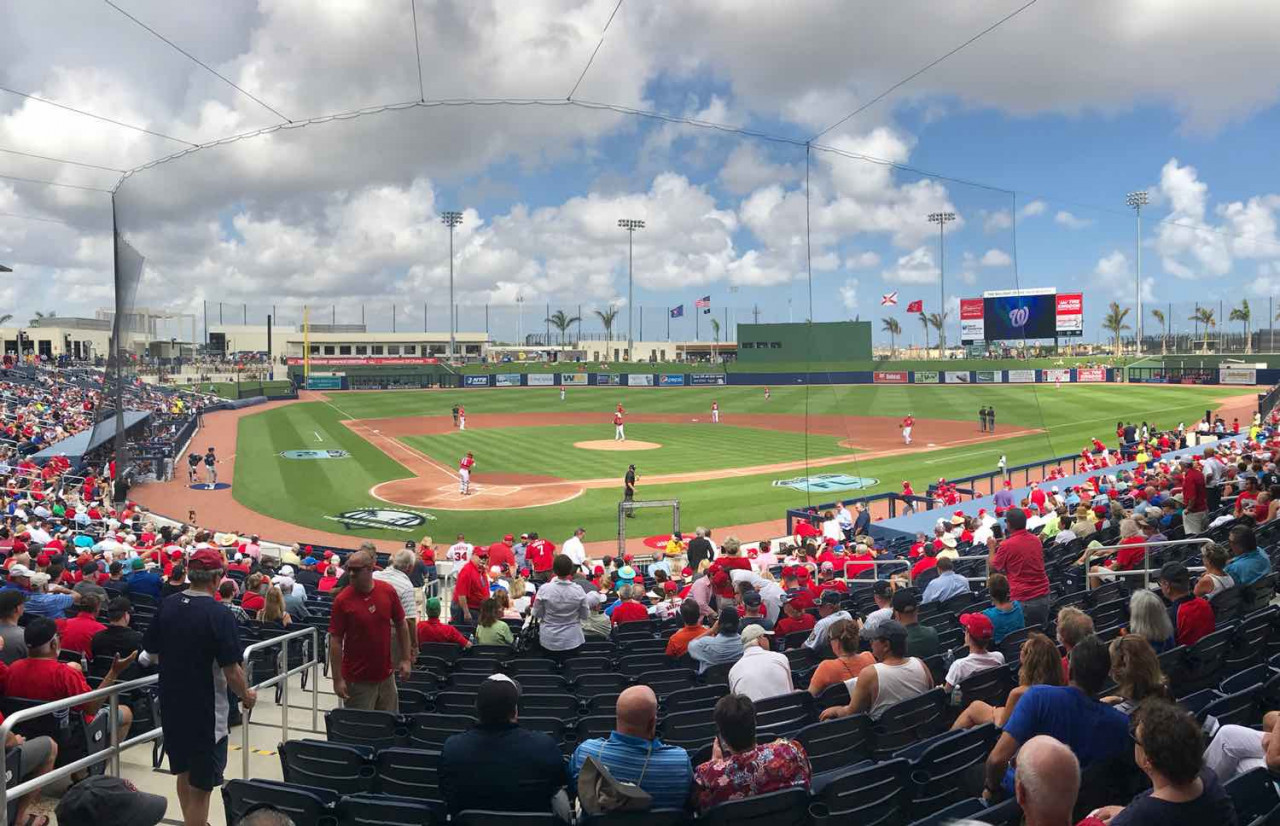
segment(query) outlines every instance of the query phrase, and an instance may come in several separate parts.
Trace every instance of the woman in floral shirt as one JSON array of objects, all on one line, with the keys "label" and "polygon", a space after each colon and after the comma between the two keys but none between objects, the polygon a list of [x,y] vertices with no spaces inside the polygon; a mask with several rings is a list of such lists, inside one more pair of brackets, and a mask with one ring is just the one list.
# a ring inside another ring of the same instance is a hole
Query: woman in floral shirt
[{"label": "woman in floral shirt", "polygon": [[796,786],[808,789],[811,777],[810,763],[804,750],[796,741],[779,739],[767,744],[757,744],[755,706],[749,697],[731,694],[724,697],[717,703],[714,712],[718,735],[713,745],[712,758],[695,769],[695,795],[699,811],[703,812],[720,803],[757,796]]}]

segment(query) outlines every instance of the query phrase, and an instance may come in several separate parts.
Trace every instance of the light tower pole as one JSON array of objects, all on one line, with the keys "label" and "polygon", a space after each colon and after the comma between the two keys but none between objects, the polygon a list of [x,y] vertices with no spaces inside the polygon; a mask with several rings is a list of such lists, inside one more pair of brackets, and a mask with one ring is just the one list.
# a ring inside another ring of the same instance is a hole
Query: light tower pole
[{"label": "light tower pole", "polygon": [[462,213],[458,211],[449,210],[442,212],[441,221],[449,228],[449,272],[450,322],[450,337],[448,357],[451,362],[456,354],[456,307],[454,296],[454,230],[462,221]]},{"label": "light tower pole", "polygon": [[645,228],[645,221],[637,219],[619,219],[618,226],[628,232],[628,343],[627,352],[629,361],[634,361],[633,317],[634,313],[633,290],[633,244],[634,230]]},{"label": "light tower pole", "polygon": [[942,323],[939,330],[939,354],[940,358],[944,357],[946,343],[945,332],[945,224],[956,220],[956,214],[952,212],[936,212],[928,215],[927,220],[932,223],[938,223],[940,233],[939,242],[940,293],[939,318]]},{"label": "light tower pole", "polygon": [[524,299],[523,295],[518,294],[516,298],[516,302],[518,306],[518,333],[517,342],[519,346],[524,346],[522,323],[523,319],[523,307]]},{"label": "light tower pole", "polygon": [[1143,312],[1141,294],[1141,208],[1149,202],[1149,197],[1146,190],[1127,193],[1126,201],[1127,205],[1134,209],[1136,218],[1135,253],[1136,265],[1135,288],[1135,303],[1137,315],[1135,351],[1137,355],[1141,355],[1143,336]]}]

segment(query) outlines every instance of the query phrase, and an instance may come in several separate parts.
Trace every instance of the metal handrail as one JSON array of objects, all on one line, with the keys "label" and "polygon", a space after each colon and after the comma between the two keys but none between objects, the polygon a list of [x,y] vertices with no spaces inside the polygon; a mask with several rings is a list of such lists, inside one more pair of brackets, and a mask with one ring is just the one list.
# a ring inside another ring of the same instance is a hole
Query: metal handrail
[{"label": "metal handrail", "polygon": [[65,709],[69,709],[103,698],[108,700],[108,724],[110,735],[110,746],[12,787],[5,783],[0,790],[0,826],[8,826],[8,803],[11,798],[17,798],[97,764],[110,761],[112,774],[118,776],[120,771],[120,754],[124,749],[160,738],[163,732],[160,726],[122,742],[119,741],[119,694],[158,683],[159,675],[150,675],[139,679],[112,685],[85,693],[20,710],[6,717],[0,725],[0,744],[6,743],[14,727],[21,723]]},{"label": "metal handrail", "polygon": [[[289,678],[309,668],[313,668],[311,689],[312,699],[312,731],[318,731],[318,702],[321,661],[319,629],[312,625],[302,629],[251,644],[244,649],[243,656],[246,672],[246,682],[251,691],[274,687],[277,683],[281,684],[281,743],[289,740]],[[279,673],[259,684],[252,685],[250,657],[253,652],[266,649],[278,645],[282,646],[278,667]],[[288,669],[287,641],[309,636],[312,643],[312,658],[293,669]],[[252,709],[246,709],[242,725],[242,779],[250,779],[249,758],[249,726]]]},{"label": "metal handrail", "polygon": [[[1124,571],[1114,571],[1108,572],[1116,576],[1135,576],[1142,573],[1144,580],[1144,587],[1150,587],[1150,573],[1160,569],[1150,569],[1148,565],[1151,548],[1157,546],[1180,545],[1202,545],[1214,544],[1213,540],[1202,537],[1195,537],[1177,540],[1167,540],[1144,543],[1143,568]],[[1085,578],[1085,591],[1092,590],[1091,584],[1092,580],[1089,564],[1094,555],[1099,551],[1118,550],[1126,546],[1122,544],[1107,546],[1102,546],[1095,548],[1086,548],[1083,565]]]},{"label": "metal handrail", "polygon": [[[913,566],[913,561],[907,558],[890,558],[865,561],[859,560],[845,563],[850,564],[861,565],[872,564],[874,577],[879,580],[878,565],[883,564],[895,564],[904,566],[908,573]],[[974,555],[970,556],[957,556],[952,558],[954,562],[981,561],[986,565],[987,572],[985,576],[979,577],[965,577],[966,581],[973,582],[985,582],[990,577],[990,560],[988,555]]]}]

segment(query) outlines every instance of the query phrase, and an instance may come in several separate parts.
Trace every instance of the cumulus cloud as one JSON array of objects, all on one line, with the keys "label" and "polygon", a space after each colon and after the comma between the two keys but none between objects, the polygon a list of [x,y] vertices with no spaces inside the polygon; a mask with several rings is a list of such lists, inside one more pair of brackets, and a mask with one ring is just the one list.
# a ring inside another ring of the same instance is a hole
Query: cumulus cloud
[{"label": "cumulus cloud", "polygon": [[847,311],[854,312],[858,307],[858,294],[859,280],[856,278],[850,278],[845,280],[839,290],[842,304]]},{"label": "cumulus cloud", "polygon": [[1027,218],[1041,215],[1045,213],[1047,209],[1047,205],[1045,201],[1037,199],[1026,204],[1020,211],[1020,215]]},{"label": "cumulus cloud", "polygon": [[986,213],[983,217],[983,228],[984,232],[989,234],[1010,229],[1013,225],[1013,217],[1009,210],[998,210]]},{"label": "cumulus cloud", "polygon": [[866,251],[846,257],[844,266],[848,269],[859,269],[872,268],[878,266],[881,262],[881,258],[879,254],[871,251]]},{"label": "cumulus cloud", "polygon": [[1066,210],[1059,210],[1055,215],[1054,222],[1069,229],[1076,230],[1087,228],[1095,222],[1091,219],[1081,218]]},{"label": "cumulus cloud", "polygon": [[898,258],[894,267],[882,271],[882,278],[887,282],[897,284],[934,284],[940,279],[940,271],[935,262],[931,250],[926,247],[921,246]]},{"label": "cumulus cloud", "polygon": [[993,248],[986,251],[980,260],[981,265],[985,267],[1006,267],[1012,265],[1012,257],[1007,253],[998,249]]}]

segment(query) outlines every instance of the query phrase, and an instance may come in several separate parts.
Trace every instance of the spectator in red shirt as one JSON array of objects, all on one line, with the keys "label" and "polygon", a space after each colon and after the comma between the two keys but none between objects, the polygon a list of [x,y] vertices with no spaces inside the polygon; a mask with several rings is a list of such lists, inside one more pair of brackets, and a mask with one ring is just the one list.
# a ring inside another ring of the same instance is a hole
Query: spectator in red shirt
[{"label": "spectator in red shirt", "polygon": [[491,544],[488,549],[489,564],[493,566],[506,567],[514,570],[516,566],[515,558],[512,546],[513,535],[507,533],[502,541]]},{"label": "spectator in red shirt", "polygon": [[85,594],[78,606],[76,615],[69,619],[60,619],[56,621],[58,631],[61,637],[61,647],[66,650],[78,652],[90,660],[93,656],[91,640],[99,632],[105,630],[106,626],[97,621],[96,617],[100,608],[100,600],[95,594]]},{"label": "spectator in red shirt", "polygon": [[735,537],[729,537],[724,542],[721,549],[723,554],[712,563],[706,574],[711,578],[717,596],[723,599],[734,599],[736,592],[729,572],[733,570],[751,571],[751,561],[741,554],[740,543]]},{"label": "spectator in red shirt", "polygon": [[1026,626],[1038,625],[1043,627],[1047,622],[1049,610],[1049,582],[1045,569],[1043,548],[1039,539],[1026,530],[1027,514],[1019,508],[1012,508],[1004,515],[1009,533],[1003,541],[997,541],[993,536],[988,540],[989,556],[989,569],[1003,571],[1009,579],[1011,598],[1022,604]]},{"label": "spectator in red shirt", "polygon": [[1186,535],[1191,536],[1203,533],[1206,527],[1208,507],[1205,476],[1202,471],[1195,465],[1190,457],[1184,457],[1180,460],[1183,467],[1183,474],[1181,494],[1184,505],[1183,520]]},{"label": "spectator in red shirt", "polygon": [[426,619],[417,624],[417,634],[418,644],[440,642],[457,644],[461,649],[470,648],[471,642],[454,627],[440,621],[440,615],[442,611],[442,603],[439,597],[431,597],[425,602]]},{"label": "spectator in red shirt", "polygon": [[454,599],[459,619],[469,623],[473,621],[473,613],[478,613],[484,601],[490,594],[488,577],[487,550],[482,547],[474,550],[469,562],[461,567],[456,576]]},{"label": "spectator in red shirt", "polygon": [[937,563],[936,551],[932,545],[924,547],[924,555],[911,567],[910,576],[913,582],[924,572],[932,568],[936,567]]},{"label": "spectator in red shirt", "polygon": [[270,581],[263,573],[256,573],[249,576],[245,584],[245,589],[241,599],[241,608],[251,616],[265,607],[265,594],[270,585]]},{"label": "spectator in red shirt", "polygon": [[780,637],[784,637],[788,634],[802,631],[807,632],[811,631],[816,623],[816,618],[802,609],[796,600],[788,599],[782,603],[783,616],[779,618],[774,627],[775,634]]},{"label": "spectator in red shirt", "polygon": [[1169,615],[1174,628],[1176,644],[1190,646],[1214,631],[1216,626],[1215,616],[1209,601],[1191,593],[1190,573],[1185,565],[1179,562],[1169,562],[1162,567],[1159,574],[1159,586],[1166,600],[1170,602]]},{"label": "spectator in red shirt", "polygon": [[649,619],[647,608],[638,601],[645,591],[642,585],[623,584],[619,589],[619,595],[622,600],[619,604],[615,606],[611,614],[611,621],[615,625]]},{"label": "spectator in red shirt", "polygon": [[544,580],[550,578],[549,573],[553,566],[555,555],[556,546],[548,540],[540,538],[536,532],[531,532],[529,542],[526,548],[526,562],[532,569],[537,579]]},{"label": "spectator in red shirt", "polygon": [[[91,690],[81,670],[58,660],[60,646],[56,622],[44,617],[33,617],[25,628],[24,636],[28,651],[27,658],[15,661],[8,669],[5,686],[6,696],[49,702],[87,693]],[[107,688],[138,658],[136,652],[124,658],[116,657],[110,669],[98,687]],[[120,705],[118,722],[121,742],[126,739],[132,720],[132,712],[126,705]],[[104,697],[76,706],[85,716],[86,721],[91,720],[106,701]]]},{"label": "spectator in red shirt", "polygon": [[345,708],[398,711],[398,699],[391,659],[392,629],[399,644],[397,671],[403,679],[408,677],[413,659],[404,610],[395,588],[388,583],[373,578],[374,556],[366,551],[358,551],[348,556],[346,569],[350,583],[334,600],[331,611],[329,653],[334,692],[342,701]]}]

